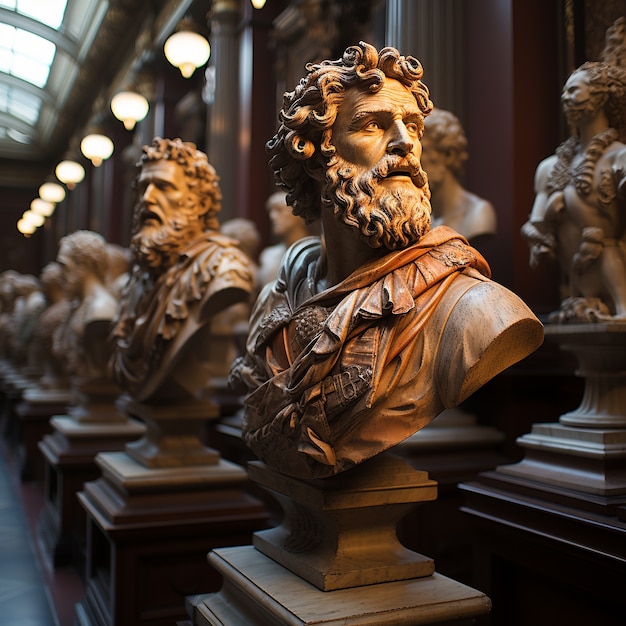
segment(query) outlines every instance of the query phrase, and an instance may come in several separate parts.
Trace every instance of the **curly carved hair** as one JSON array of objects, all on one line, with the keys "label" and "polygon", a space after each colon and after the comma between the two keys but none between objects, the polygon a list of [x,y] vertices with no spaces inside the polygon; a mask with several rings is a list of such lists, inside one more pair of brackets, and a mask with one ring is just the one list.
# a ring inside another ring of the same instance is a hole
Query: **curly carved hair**
[{"label": "curly carved hair", "polygon": [[143,164],[163,160],[169,160],[178,164],[182,167],[185,176],[189,187],[196,197],[204,222],[205,229],[219,230],[219,223],[216,216],[221,211],[222,195],[219,185],[219,178],[213,166],[209,163],[207,155],[198,149],[193,142],[184,142],[180,139],[164,139],[156,136],[153,140],[151,145],[144,145],[141,159],[137,165],[140,169]]},{"label": "curly carved hair", "polygon": [[79,271],[92,273],[104,282],[106,274],[108,262],[108,256],[106,247],[107,243],[104,237],[100,234],[93,231],[83,230],[78,230],[62,238],[59,243],[59,250],[63,249],[76,264],[80,268]]},{"label": "curly carved hair", "polygon": [[590,92],[598,98],[608,118],[609,126],[617,130],[620,141],[626,142],[626,68],[609,63],[588,61],[572,72],[572,75],[581,73],[585,75],[589,85]]},{"label": "curly carved hair", "polygon": [[383,87],[385,77],[397,80],[408,88],[414,97],[422,114],[426,117],[433,108],[426,85],[421,80],[424,72],[419,61],[411,56],[403,57],[396,48],[386,47],[379,52],[369,43],[360,42],[358,46],[352,46],[346,49],[341,59],[307,64],[308,74],[300,80],[294,91],[284,94],[282,109],[279,114],[279,128],[274,137],[266,143],[266,149],[270,155],[270,164],[277,186],[286,191],[288,204],[293,207],[294,214],[302,216],[308,224],[318,218],[320,213],[320,195],[318,182],[323,179],[327,161],[336,151],[331,142],[333,125],[347,89],[354,87],[365,87],[374,94]]}]

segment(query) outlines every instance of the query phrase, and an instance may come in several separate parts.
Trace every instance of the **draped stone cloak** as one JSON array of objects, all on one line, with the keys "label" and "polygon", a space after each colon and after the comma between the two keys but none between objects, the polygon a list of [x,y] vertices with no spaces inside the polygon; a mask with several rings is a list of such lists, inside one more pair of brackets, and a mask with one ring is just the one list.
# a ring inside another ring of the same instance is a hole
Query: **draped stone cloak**
[{"label": "draped stone cloak", "polygon": [[245,402],[244,439],[252,451],[274,469],[303,478],[325,477],[341,472],[399,443],[431,422],[443,409],[456,406],[496,374],[536,349],[543,339],[542,326],[525,304],[509,290],[489,280],[490,269],[483,257],[456,232],[444,226],[433,229],[416,244],[365,265],[333,287],[315,294],[313,278],[322,246],[317,238],[307,238],[294,244],[286,254],[277,280],[262,291],[252,311],[246,356],[234,363],[231,379],[243,382],[249,393]]}]

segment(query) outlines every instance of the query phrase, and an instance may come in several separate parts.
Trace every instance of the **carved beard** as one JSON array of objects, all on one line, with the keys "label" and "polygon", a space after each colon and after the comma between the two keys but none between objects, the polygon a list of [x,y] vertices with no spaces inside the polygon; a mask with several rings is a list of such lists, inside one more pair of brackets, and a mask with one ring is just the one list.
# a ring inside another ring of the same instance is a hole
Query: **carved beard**
[{"label": "carved beard", "polygon": [[173,211],[175,215],[172,219],[165,218],[163,223],[157,224],[150,223],[146,224],[140,224],[136,227],[136,231],[131,240],[130,246],[134,257],[142,267],[154,274],[164,271],[174,264],[179,254],[195,235],[197,229],[185,211],[180,205]]},{"label": "carved beard", "polygon": [[[366,170],[336,156],[328,167],[325,187],[322,193],[323,199],[335,207],[335,218],[348,225],[358,229],[361,237],[373,248],[385,247],[390,250],[402,249],[418,241],[430,230],[431,218],[430,192],[428,186],[426,173],[422,170],[419,160],[412,155],[401,157],[393,155],[386,155],[373,170]],[[409,168],[412,178],[417,185],[398,184],[394,190],[386,190],[377,182],[399,167]]]}]

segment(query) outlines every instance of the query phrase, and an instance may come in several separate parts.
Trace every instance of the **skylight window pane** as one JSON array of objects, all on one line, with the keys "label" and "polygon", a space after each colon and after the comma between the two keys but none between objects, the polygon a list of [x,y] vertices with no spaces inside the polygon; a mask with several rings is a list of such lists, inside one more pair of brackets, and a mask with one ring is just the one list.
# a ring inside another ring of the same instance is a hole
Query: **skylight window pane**
[{"label": "skylight window pane", "polygon": [[43,88],[46,84],[49,73],[49,66],[43,65],[37,61],[26,57],[20,57],[16,55],[14,61],[11,73],[15,76],[31,83],[38,87]]},{"label": "skylight window pane", "polygon": [[11,10],[15,10],[19,13],[26,15],[53,28],[58,29],[62,22],[65,10],[67,4],[67,0],[0,0],[0,6]]},{"label": "skylight window pane", "polygon": [[41,106],[41,100],[29,94],[20,91],[14,90],[12,95],[13,95],[8,109],[9,113],[18,118],[31,125],[35,125],[38,119],[39,113]]},{"label": "skylight window pane", "polygon": [[55,45],[50,41],[32,33],[18,28],[15,37],[14,49],[16,53],[31,57],[33,59],[38,59],[42,64],[50,65],[54,56],[55,50]]},{"label": "skylight window pane", "polygon": [[39,87],[44,87],[47,81],[51,64],[54,58],[56,47],[52,42],[29,32],[6,25],[0,25],[0,70],[4,71],[29,82]]},{"label": "skylight window pane", "polygon": [[0,112],[5,112],[14,116],[28,124],[34,126],[36,125],[42,105],[42,100],[38,97],[23,90],[11,88],[5,85],[0,85]]}]

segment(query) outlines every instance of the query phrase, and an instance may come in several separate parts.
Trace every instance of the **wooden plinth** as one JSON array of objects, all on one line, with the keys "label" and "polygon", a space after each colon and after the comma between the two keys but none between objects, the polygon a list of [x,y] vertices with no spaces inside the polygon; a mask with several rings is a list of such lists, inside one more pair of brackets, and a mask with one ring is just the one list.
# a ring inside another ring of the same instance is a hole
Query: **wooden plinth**
[{"label": "wooden plinth", "polygon": [[626,608],[624,585],[626,578],[626,516],[620,517],[623,507],[617,507],[614,515],[601,514],[608,509],[597,497],[582,494],[574,490],[549,484],[495,470],[481,475],[479,480],[461,485],[465,500],[462,510],[471,517],[475,542],[475,584],[489,595],[494,603],[489,623],[493,626],[510,626],[514,624],[540,626],[553,626],[557,623],[572,626],[617,626],[624,623]]},{"label": "wooden plinth", "polygon": [[258,461],[248,464],[250,479],[269,491],[280,503],[284,512],[283,520],[278,527],[255,533],[252,542],[257,549],[320,589],[325,591],[432,575],[435,570],[433,559],[408,549],[398,541],[396,530],[399,520],[418,504],[436,499],[437,485],[426,472],[414,470],[404,460],[392,455],[385,454],[329,479],[307,480],[295,479],[275,471]]},{"label": "wooden plinth", "polygon": [[53,416],[64,413],[67,407],[66,403],[54,403],[21,401],[16,405],[15,412],[19,422],[21,434],[20,440],[21,472],[21,481],[34,481],[44,484],[44,462],[38,446],[40,440],[46,435],[53,431],[50,420]]},{"label": "wooden plinth", "polygon": [[509,461],[498,449],[505,436],[495,428],[479,425],[475,417],[458,409],[446,411],[427,427],[421,430],[394,448],[394,452],[406,459],[414,467],[428,472],[429,477],[436,481],[438,486],[437,500],[412,510],[399,522],[398,533],[400,541],[410,549],[427,554],[433,558],[438,572],[466,584],[473,584],[473,549],[469,519],[459,509],[463,502],[462,494],[458,488],[458,483],[473,480],[482,472],[490,470]]},{"label": "wooden plinth", "polygon": [[472,624],[476,617],[489,613],[490,601],[484,594],[438,574],[422,578],[370,585],[332,591],[322,591],[276,563],[250,546],[214,550],[209,557],[210,562],[223,577],[224,585],[220,593],[190,599],[188,610],[195,626],[312,626],[316,625],[371,626],[413,626],[431,624]]},{"label": "wooden plinth", "polygon": [[185,596],[217,590],[221,584],[220,575],[207,563],[207,554],[211,548],[249,543],[253,531],[266,527],[266,516],[263,505],[245,492],[247,475],[243,468],[222,460],[213,465],[171,468],[145,468],[124,452],[97,454],[96,462],[102,473],[101,478],[86,483],[79,499],[87,514],[86,594],[76,609],[76,622],[82,626],[169,626],[186,617]]},{"label": "wooden plinth", "polygon": [[585,380],[583,398],[578,408],[560,416],[558,423],[534,423],[531,432],[517,439],[525,457],[518,463],[500,466],[461,486],[466,502],[463,511],[468,513],[476,530],[476,583],[490,595],[495,605],[491,619],[493,625],[530,624],[537,626],[551,626],[557,622],[577,626],[592,624],[611,626],[623,625],[626,612],[624,585],[626,578],[626,522],[624,513],[626,502],[626,324],[622,321],[592,324],[546,325],[546,337],[577,357],[577,375]]},{"label": "wooden plinth", "polygon": [[54,432],[43,437],[38,446],[44,458],[44,483],[45,505],[38,524],[38,534],[52,565],[56,567],[74,563],[82,570],[85,541],[86,516],[76,497],[85,482],[97,479],[101,473],[94,460],[98,452],[123,450],[126,443],[141,437],[145,429],[141,423],[133,420],[114,421],[109,423],[81,423],[68,416],[58,415],[49,420]]},{"label": "wooden plinth", "polygon": [[626,429],[588,428],[571,427],[560,423],[534,424],[532,432],[519,438],[518,443],[525,451],[524,459],[516,464],[501,466],[499,470],[501,474],[520,478],[522,483],[535,484],[535,490],[544,490],[549,500],[559,489],[574,506],[595,511],[607,515],[614,515],[618,506],[626,505]]}]

